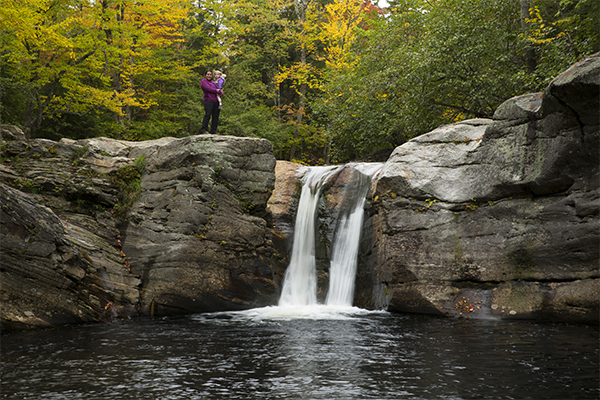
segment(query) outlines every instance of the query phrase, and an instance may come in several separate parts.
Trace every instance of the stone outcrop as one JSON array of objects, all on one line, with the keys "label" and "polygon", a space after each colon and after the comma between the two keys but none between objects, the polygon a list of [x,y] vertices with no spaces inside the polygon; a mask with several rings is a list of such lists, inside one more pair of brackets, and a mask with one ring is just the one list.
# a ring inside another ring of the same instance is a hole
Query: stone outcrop
[{"label": "stone outcrop", "polygon": [[264,140],[215,136],[196,136],[168,143],[158,149],[138,149],[133,155],[143,154],[148,161],[141,183],[143,190],[128,214],[128,222],[123,229],[124,235],[123,250],[130,261],[132,272],[142,277],[141,310],[143,314],[171,315],[181,313],[241,309],[272,304],[278,299],[278,284],[285,268],[285,250],[278,252],[273,241],[278,241],[266,221],[265,208],[275,182],[275,162],[270,143]]},{"label": "stone outcrop", "polygon": [[[2,329],[40,327],[123,318],[251,308],[276,304],[291,245],[304,165],[276,161],[267,140],[207,135],[133,142],[101,138],[73,141],[27,140],[18,127],[0,126],[0,320]],[[472,318],[539,318],[588,322],[598,321],[600,290],[599,253],[600,244],[599,135],[600,58],[596,55],[572,67],[556,78],[544,92],[515,97],[500,105],[492,119],[475,119],[444,126],[397,147],[373,183],[367,202],[356,280],[355,304],[362,307]],[[319,209],[321,220],[317,247],[319,298],[323,300],[328,277],[328,261],[335,224],[349,184],[362,174],[342,167],[325,186]]]},{"label": "stone outcrop", "polygon": [[599,109],[600,59],[597,55],[577,64],[554,80],[545,92],[516,97],[500,105],[492,120],[478,119],[441,127],[396,148],[380,174],[374,195],[374,210],[370,220],[374,238],[363,271],[370,271],[374,290],[369,304],[382,303],[392,311],[428,313],[476,318],[543,318],[580,321],[597,321],[599,316],[600,283],[599,262]]},{"label": "stone outcrop", "polygon": [[0,254],[0,275],[2,283],[0,294],[2,329],[17,329],[31,327],[47,327],[71,323],[109,320],[116,316],[137,316],[139,279],[128,272],[121,252],[114,246],[118,233],[112,221],[102,214],[95,218],[84,218],[72,219],[66,214],[59,216],[46,206],[40,203],[40,199],[17,190],[0,183],[0,200],[2,207],[0,214],[2,252]]},{"label": "stone outcrop", "polygon": [[26,140],[17,127],[1,126],[0,195],[1,199],[0,222],[1,263],[0,314],[3,329],[38,327],[138,316],[161,315],[244,308],[273,303],[278,296],[280,278],[286,265],[284,241],[274,234],[266,212],[267,201],[273,189],[275,160],[267,140],[206,135],[179,139],[167,138],[144,142],[130,142],[101,138],[74,141]]}]

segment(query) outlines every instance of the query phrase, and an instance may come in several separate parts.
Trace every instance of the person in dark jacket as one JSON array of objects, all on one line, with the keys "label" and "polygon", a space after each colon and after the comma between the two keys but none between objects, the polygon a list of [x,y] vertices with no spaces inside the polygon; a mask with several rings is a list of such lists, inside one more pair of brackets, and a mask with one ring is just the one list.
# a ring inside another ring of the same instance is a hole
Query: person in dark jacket
[{"label": "person in dark jacket", "polygon": [[223,91],[217,88],[213,79],[213,75],[212,71],[207,71],[204,78],[201,81],[201,87],[204,95],[203,97],[205,112],[200,133],[204,134],[208,132],[208,128],[209,122],[212,118],[210,133],[213,134],[218,134],[217,130],[220,111],[218,96],[223,96]]}]

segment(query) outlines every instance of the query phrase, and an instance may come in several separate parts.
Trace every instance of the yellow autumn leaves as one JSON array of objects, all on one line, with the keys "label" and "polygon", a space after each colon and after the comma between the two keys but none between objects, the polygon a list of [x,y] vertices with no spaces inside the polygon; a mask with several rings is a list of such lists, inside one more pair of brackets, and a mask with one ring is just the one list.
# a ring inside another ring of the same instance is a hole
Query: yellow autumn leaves
[{"label": "yellow autumn leaves", "polygon": [[[304,13],[304,19],[300,18],[298,22],[302,33],[298,38],[298,48],[304,47],[308,52],[314,51],[318,44],[324,45],[324,53],[315,58],[320,61],[324,61],[332,75],[350,67],[352,63],[348,50],[356,36],[356,29],[363,21],[366,12],[364,1],[354,0],[335,0],[331,3],[326,5],[324,11],[317,8],[316,2],[306,1],[297,6],[305,6]],[[296,88],[305,83],[311,88],[320,88],[323,80],[323,70],[317,69],[302,60],[288,67],[281,67],[281,71],[275,78],[275,83],[280,83],[286,80],[291,80]]]},{"label": "yellow autumn leaves", "polygon": [[141,2],[130,0],[80,1],[58,0],[5,0],[0,3],[0,50],[4,65],[18,72],[18,80],[29,83],[32,94],[33,113],[25,118],[25,128],[33,129],[46,116],[64,113],[82,114],[99,107],[111,111],[120,116],[126,115],[130,107],[146,108],[157,103],[150,90],[144,88],[145,84],[160,75],[181,74],[185,67],[173,59],[156,56],[167,47],[176,48],[178,43],[183,41],[181,23],[188,15],[189,3],[179,0],[148,0]]}]

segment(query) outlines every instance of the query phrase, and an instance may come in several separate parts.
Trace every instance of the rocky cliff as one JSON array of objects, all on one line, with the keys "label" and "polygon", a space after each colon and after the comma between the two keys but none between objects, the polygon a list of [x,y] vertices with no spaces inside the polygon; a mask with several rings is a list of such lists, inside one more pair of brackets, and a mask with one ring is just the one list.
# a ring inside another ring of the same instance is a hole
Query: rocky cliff
[{"label": "rocky cliff", "polygon": [[161,315],[244,308],[274,303],[278,299],[280,277],[285,269],[285,243],[274,234],[267,219],[266,204],[275,183],[275,162],[270,143],[265,140],[206,135],[180,139],[170,138],[144,142],[128,142],[102,138],[77,141],[26,140],[18,129],[3,125],[1,131],[0,194],[0,236],[1,320],[3,329],[38,327],[138,316]]}]

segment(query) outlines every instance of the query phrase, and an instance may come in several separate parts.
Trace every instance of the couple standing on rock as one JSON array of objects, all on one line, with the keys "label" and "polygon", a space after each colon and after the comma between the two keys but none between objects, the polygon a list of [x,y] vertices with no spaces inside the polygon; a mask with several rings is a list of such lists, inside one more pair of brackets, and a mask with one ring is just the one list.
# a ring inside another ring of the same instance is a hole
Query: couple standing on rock
[{"label": "couple standing on rock", "polygon": [[222,88],[225,81],[226,75],[220,71],[216,70],[213,72],[209,70],[201,81],[201,86],[203,93],[203,97],[205,112],[200,133],[204,134],[208,132],[209,121],[212,119],[210,134],[218,134],[217,129],[220,111],[222,107],[221,98],[223,94]]}]

